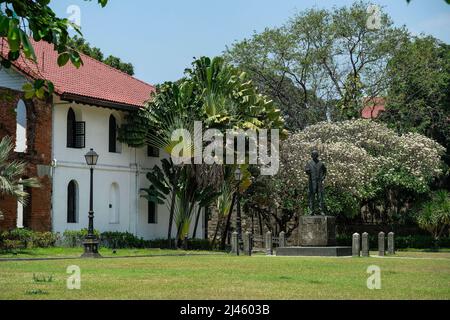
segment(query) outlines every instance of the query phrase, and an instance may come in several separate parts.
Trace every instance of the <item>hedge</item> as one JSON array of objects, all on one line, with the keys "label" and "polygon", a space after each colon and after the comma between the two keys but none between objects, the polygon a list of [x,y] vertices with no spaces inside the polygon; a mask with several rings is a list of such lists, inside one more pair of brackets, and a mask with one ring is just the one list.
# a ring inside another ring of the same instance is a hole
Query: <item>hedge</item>
[{"label": "hedge", "polygon": [[[65,231],[62,235],[58,233],[44,232],[37,232],[24,229],[16,229],[0,233],[0,249],[7,250],[13,250],[37,247],[43,248],[56,246],[61,247],[81,247],[87,234],[87,229],[78,230],[74,231],[70,230]],[[139,238],[128,232],[106,232],[100,233],[97,229],[93,232],[100,240],[100,246],[112,249],[137,248],[152,248],[169,249],[169,244],[167,239],[144,240],[143,238]],[[188,239],[188,250],[211,250],[211,244],[209,240],[201,239]],[[171,243],[175,243],[174,238]]]},{"label": "hedge", "polygon": [[[411,235],[407,236],[394,236],[395,249],[405,249],[410,248],[421,249],[444,248],[450,248],[450,237],[444,237],[439,239],[439,241],[435,241],[433,237],[429,235]],[[337,245],[342,246],[352,246],[352,235],[340,235],[336,237]],[[378,248],[378,235],[373,235],[369,234],[369,248],[374,249]],[[387,234],[386,236],[386,242],[387,240]]]}]

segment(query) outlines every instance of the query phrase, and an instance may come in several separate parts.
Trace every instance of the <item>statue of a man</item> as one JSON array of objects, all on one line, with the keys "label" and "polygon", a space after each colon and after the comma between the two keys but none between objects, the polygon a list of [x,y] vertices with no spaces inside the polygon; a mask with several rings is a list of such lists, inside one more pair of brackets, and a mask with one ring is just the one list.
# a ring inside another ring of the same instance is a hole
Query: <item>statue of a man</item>
[{"label": "statue of a man", "polygon": [[309,177],[309,193],[308,197],[310,214],[313,215],[315,214],[315,203],[318,199],[320,206],[321,215],[325,215],[324,198],[324,192],[323,183],[326,177],[327,171],[325,164],[319,160],[319,154],[317,150],[312,151],[312,159],[307,164],[305,168],[305,172]]}]

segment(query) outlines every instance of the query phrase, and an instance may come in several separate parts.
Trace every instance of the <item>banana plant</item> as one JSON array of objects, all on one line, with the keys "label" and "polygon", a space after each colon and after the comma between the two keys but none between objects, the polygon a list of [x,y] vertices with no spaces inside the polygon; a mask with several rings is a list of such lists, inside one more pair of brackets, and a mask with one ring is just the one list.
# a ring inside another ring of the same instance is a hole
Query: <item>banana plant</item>
[{"label": "banana plant", "polygon": [[170,197],[170,204],[167,204],[169,208],[169,219],[168,234],[167,238],[170,244],[172,236],[172,229],[176,207],[176,199],[179,187],[179,179],[181,167],[175,165],[171,159],[161,159],[161,167],[155,165],[153,169],[145,175],[151,184],[148,188],[140,189],[144,194],[141,196],[149,201],[158,203],[159,204],[165,204],[168,197]]}]

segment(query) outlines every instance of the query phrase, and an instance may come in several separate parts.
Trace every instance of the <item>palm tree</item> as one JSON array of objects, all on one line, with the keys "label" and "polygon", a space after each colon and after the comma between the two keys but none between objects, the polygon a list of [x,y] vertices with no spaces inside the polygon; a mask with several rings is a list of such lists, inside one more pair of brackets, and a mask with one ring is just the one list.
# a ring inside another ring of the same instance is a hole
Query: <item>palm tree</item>
[{"label": "palm tree", "polygon": [[[14,160],[12,161],[9,160],[13,149],[13,145],[12,140],[9,136],[5,136],[0,142],[0,196],[11,196],[17,199],[24,207],[27,203],[28,193],[23,190],[26,188],[39,187],[40,185],[36,178],[22,179],[26,169],[26,162]],[[4,219],[3,213],[0,208],[0,219]]]},{"label": "palm tree", "polygon": [[[194,61],[192,69],[186,70],[186,77],[176,82],[167,82],[157,87],[156,92],[145,108],[134,117],[130,117],[122,129],[120,137],[121,141],[133,145],[148,145],[163,150],[174,157],[172,151],[179,141],[172,141],[172,135],[175,130],[183,129],[188,131],[194,140],[204,133],[194,131],[194,121],[202,121],[204,130],[213,128],[221,130],[228,129],[283,129],[283,122],[280,112],[268,98],[259,94],[247,75],[232,66],[225,64],[222,58],[211,59],[204,57]],[[170,208],[170,217],[168,237],[171,237],[172,222],[175,221],[177,228],[177,238],[184,235],[190,224],[195,204],[201,206],[202,190],[210,189],[214,195],[219,192],[224,181],[224,173],[226,165],[178,164],[168,163],[177,172],[176,176],[168,175],[155,168],[153,174],[147,175],[153,187],[147,189],[145,197],[162,201],[162,195],[171,195]],[[194,158],[194,144],[183,141],[184,145],[182,158]],[[162,185],[157,180],[165,180]],[[200,214],[197,214],[196,225]]]}]

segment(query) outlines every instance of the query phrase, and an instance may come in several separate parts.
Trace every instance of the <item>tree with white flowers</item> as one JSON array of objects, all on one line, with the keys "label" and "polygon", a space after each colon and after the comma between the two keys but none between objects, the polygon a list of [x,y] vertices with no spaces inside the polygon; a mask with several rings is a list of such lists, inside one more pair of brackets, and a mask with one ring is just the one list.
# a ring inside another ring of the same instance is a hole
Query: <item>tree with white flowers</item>
[{"label": "tree with white flowers", "polygon": [[429,192],[429,184],[442,173],[441,157],[445,151],[443,147],[433,140],[419,134],[409,134],[399,135],[384,124],[362,119],[333,123],[321,123],[308,127],[303,131],[292,134],[282,144],[280,152],[281,161],[279,174],[271,181],[277,185],[273,205],[279,210],[303,212],[306,205],[308,182],[307,176],[304,172],[305,165],[310,158],[311,151],[315,149],[319,151],[321,160],[326,163],[328,170],[327,178],[325,182],[327,214],[353,216],[360,214],[362,205],[372,202],[378,207],[383,207],[384,219],[390,219],[401,211],[412,197]]}]

